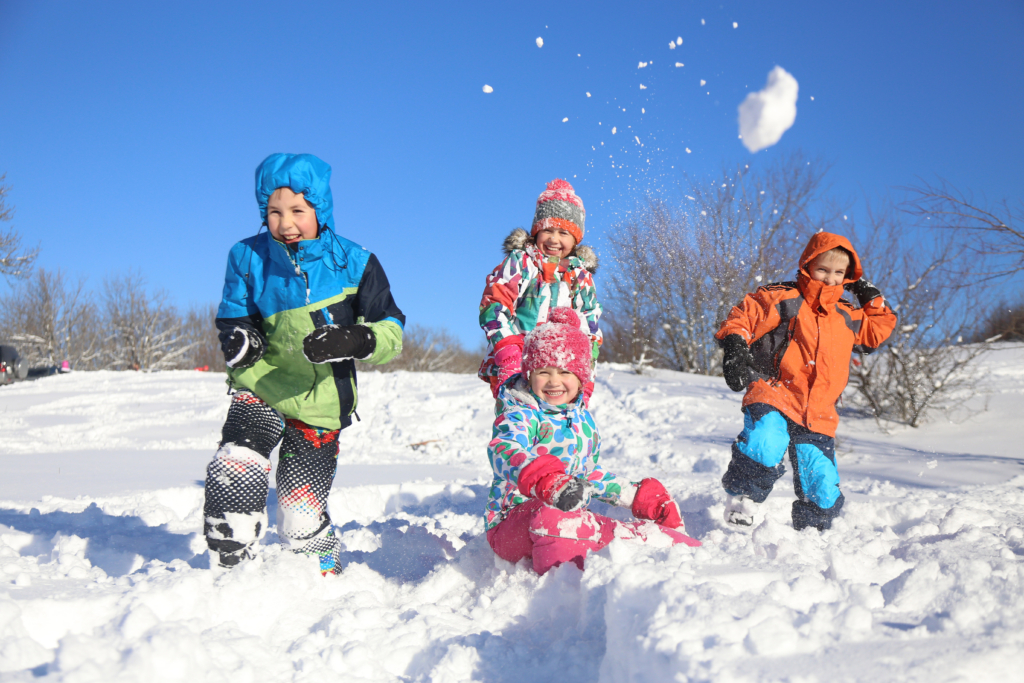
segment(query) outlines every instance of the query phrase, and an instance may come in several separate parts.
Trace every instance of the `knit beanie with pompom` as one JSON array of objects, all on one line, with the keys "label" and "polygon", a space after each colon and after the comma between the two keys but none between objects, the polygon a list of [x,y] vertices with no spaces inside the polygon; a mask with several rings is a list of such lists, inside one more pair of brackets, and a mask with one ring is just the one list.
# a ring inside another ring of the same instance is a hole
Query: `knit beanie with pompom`
[{"label": "knit beanie with pompom", "polygon": [[585,226],[585,210],[581,198],[576,195],[570,183],[561,179],[556,179],[547,183],[546,190],[541,193],[537,201],[534,221],[531,231],[531,236],[536,236],[540,230],[549,227],[565,229],[574,237],[577,245],[583,241]]},{"label": "knit beanie with pompom", "polygon": [[572,308],[559,307],[551,309],[546,322],[536,327],[525,338],[521,366],[523,374],[528,377],[532,371],[545,367],[554,367],[571,372],[584,384],[591,380],[591,340],[580,330],[580,319]]}]

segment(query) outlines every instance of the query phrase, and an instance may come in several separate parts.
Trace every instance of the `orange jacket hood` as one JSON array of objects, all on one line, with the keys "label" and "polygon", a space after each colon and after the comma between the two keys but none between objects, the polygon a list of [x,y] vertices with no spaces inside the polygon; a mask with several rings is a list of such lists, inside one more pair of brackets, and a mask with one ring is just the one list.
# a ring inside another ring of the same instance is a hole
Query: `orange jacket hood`
[{"label": "orange jacket hood", "polygon": [[806,269],[807,264],[819,255],[837,247],[847,250],[852,256],[852,267],[848,269],[848,275],[843,284],[855,282],[862,277],[863,271],[858,254],[848,239],[839,235],[825,232],[819,232],[812,236],[800,258],[799,265],[800,274],[810,278],[810,276]]}]

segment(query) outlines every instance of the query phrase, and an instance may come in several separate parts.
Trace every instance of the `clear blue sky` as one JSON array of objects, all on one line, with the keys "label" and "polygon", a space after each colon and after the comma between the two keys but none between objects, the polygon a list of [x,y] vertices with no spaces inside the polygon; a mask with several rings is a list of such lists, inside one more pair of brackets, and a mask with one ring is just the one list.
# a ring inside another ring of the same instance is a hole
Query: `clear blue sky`
[{"label": "clear blue sky", "polygon": [[[972,2],[667,2],[459,3],[61,2],[0,0],[0,173],[6,172],[17,230],[42,248],[40,266],[86,275],[96,287],[105,275],[136,267],[181,305],[218,301],[229,246],[260,227],[253,191],[253,168],[271,151],[311,152],[332,164],[338,232],[378,253],[410,322],[447,326],[473,347],[478,343],[477,308],[485,274],[500,260],[500,242],[512,227],[530,225],[537,194],[552,177],[568,177],[587,204],[587,240],[601,249],[601,236],[647,190],[671,189],[684,172],[701,176],[738,163],[765,164],[796,148],[833,162],[832,185],[844,198],[875,197],[920,178],[942,177],[993,199],[1024,199],[1024,7],[1019,0]],[[748,91],[761,89],[774,65],[785,67],[800,83],[797,120],[778,145],[751,156],[737,138],[736,108]],[[641,159],[633,134],[646,144]]]}]

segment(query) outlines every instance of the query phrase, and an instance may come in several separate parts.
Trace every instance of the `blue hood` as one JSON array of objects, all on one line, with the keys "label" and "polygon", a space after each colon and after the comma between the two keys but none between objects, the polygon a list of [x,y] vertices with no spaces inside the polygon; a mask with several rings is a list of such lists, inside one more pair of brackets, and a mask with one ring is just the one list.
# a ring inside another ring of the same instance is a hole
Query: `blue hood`
[{"label": "blue hood", "polygon": [[279,187],[288,187],[294,192],[300,194],[313,206],[320,226],[327,226],[334,230],[333,201],[330,186],[331,166],[312,154],[296,154],[274,153],[263,160],[256,170],[255,179],[256,183],[255,192],[262,221],[266,222],[268,198]]}]

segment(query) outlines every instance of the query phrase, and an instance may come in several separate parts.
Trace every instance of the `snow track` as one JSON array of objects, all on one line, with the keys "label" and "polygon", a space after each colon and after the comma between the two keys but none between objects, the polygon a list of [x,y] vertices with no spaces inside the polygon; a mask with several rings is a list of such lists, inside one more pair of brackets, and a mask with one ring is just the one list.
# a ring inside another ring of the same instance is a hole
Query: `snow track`
[{"label": "snow track", "polygon": [[1014,680],[1024,665],[1024,475],[1019,446],[1024,437],[1018,410],[1024,394],[1024,353],[1004,349],[988,360],[989,410],[960,425],[941,423],[885,436],[871,422],[844,417],[838,447],[847,507],[830,532],[794,531],[788,520],[792,491],[788,473],[763,507],[763,519],[747,534],[723,528],[719,481],[740,423],[739,400],[720,380],[659,371],[640,378],[621,367],[601,366],[593,408],[604,439],[604,465],[633,477],[658,476],[681,503],[688,531],[704,542],[702,549],[645,547],[616,542],[590,560],[586,573],[565,565],[542,577],[494,558],[482,537],[491,401],[485,384],[470,376],[398,373],[360,376],[361,421],[342,434],[339,472],[329,505],[346,548],[344,575],[322,579],[313,560],[281,552],[272,526],[258,560],[229,572],[209,568],[200,529],[203,475],[227,407],[222,377],[193,373],[78,373],[0,389],[0,411],[5,423],[0,461],[0,676],[5,681],[466,681],[537,681]]}]

